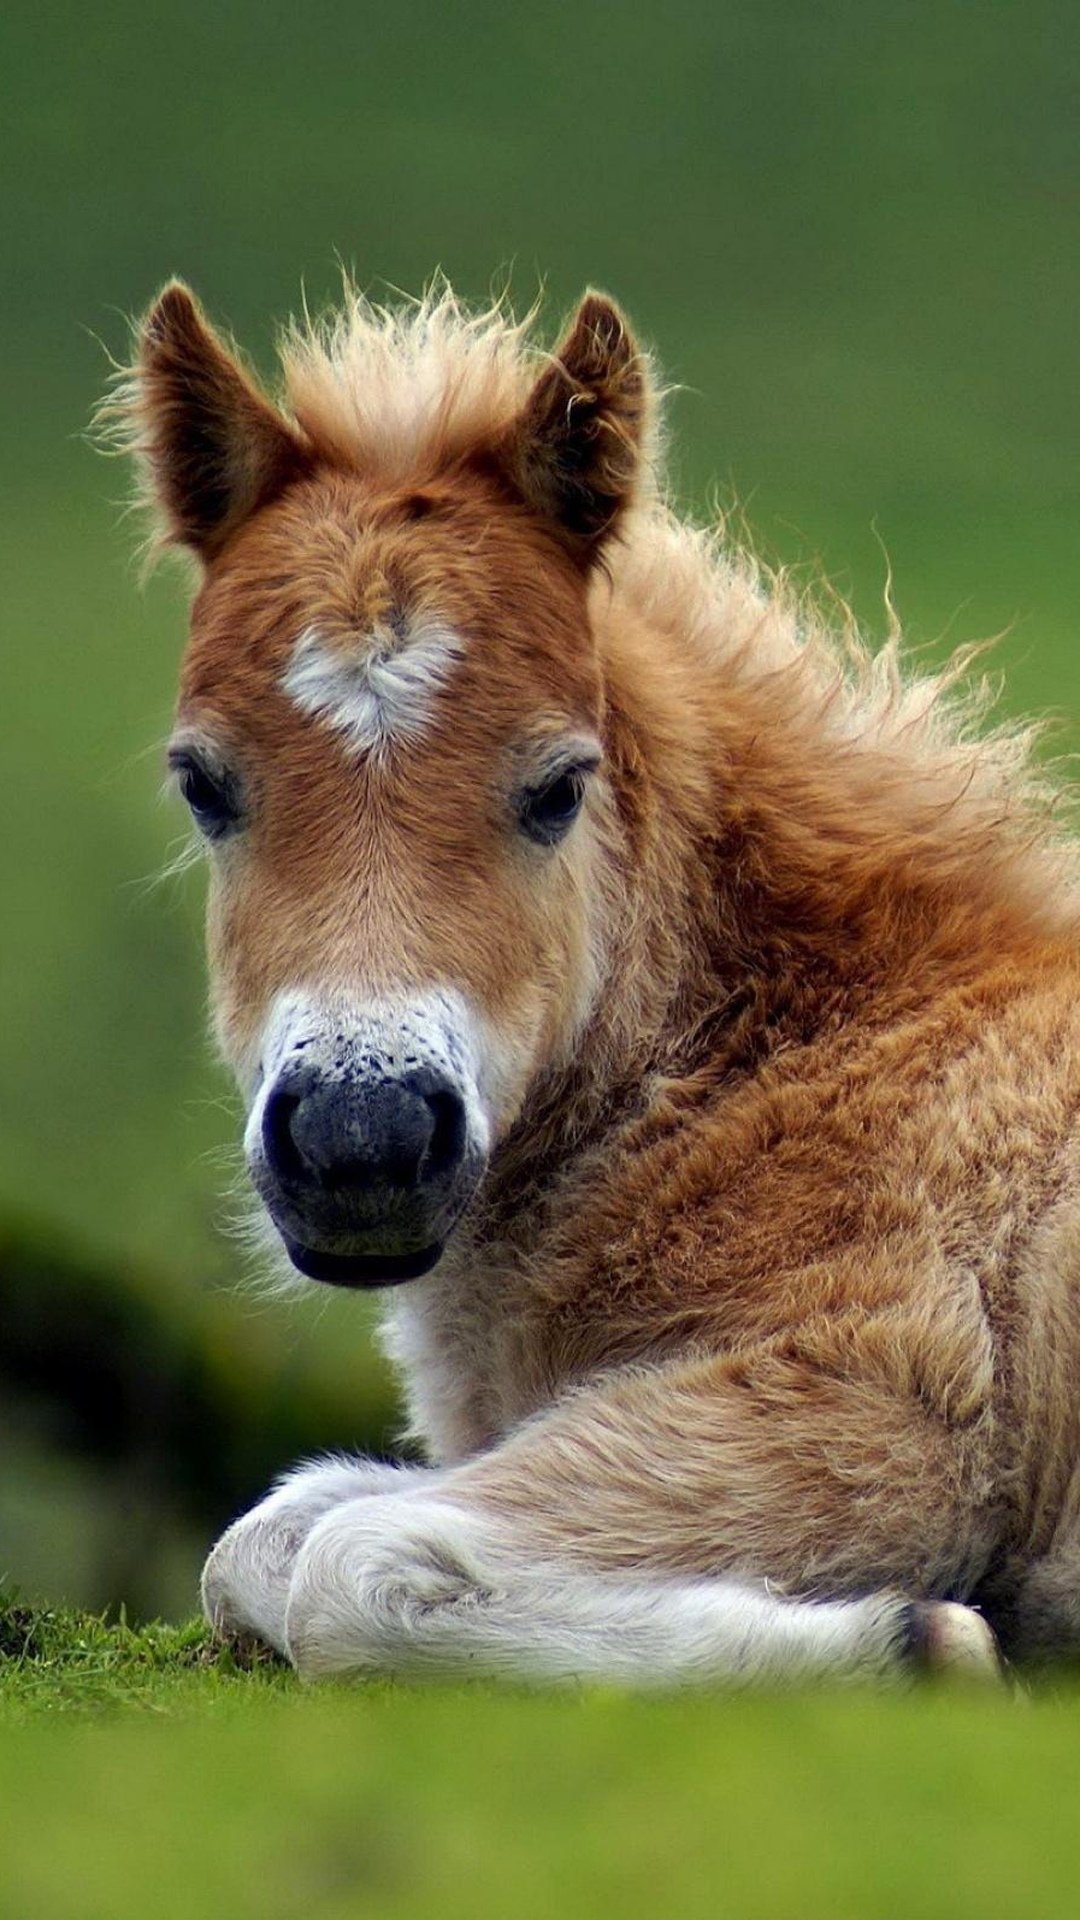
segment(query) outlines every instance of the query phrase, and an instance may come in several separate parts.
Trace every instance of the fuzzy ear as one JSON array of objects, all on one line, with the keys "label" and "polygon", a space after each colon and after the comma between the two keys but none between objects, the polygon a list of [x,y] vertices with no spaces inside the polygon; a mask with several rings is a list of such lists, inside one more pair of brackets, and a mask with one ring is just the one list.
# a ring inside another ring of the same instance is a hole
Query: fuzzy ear
[{"label": "fuzzy ear", "polygon": [[308,463],[305,447],[295,432],[261,394],[207,322],[190,290],[177,281],[165,288],[141,325],[129,403],[131,443],[148,470],[151,491],[163,512],[168,540],[186,546],[208,561],[243,520],[283,488]]},{"label": "fuzzy ear", "polygon": [[641,464],[648,403],[645,362],[623,317],[606,295],[587,293],[551,362],[540,377],[512,433],[509,448],[511,471],[517,487],[531,505],[555,522],[571,547],[587,558],[613,527],[632,494]]}]

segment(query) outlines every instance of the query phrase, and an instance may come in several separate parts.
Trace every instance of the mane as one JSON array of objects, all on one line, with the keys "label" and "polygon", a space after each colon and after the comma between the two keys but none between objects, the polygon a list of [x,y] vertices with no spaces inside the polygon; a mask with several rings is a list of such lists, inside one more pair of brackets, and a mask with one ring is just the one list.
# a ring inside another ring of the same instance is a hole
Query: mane
[{"label": "mane", "polygon": [[1041,933],[1074,935],[1080,927],[1080,847],[1069,827],[1076,799],[1038,752],[1048,731],[1047,721],[996,719],[1000,680],[981,669],[994,640],[963,645],[933,671],[919,671],[904,641],[886,581],[887,635],[877,647],[864,638],[848,605],[820,584],[801,590],[788,573],[764,566],[744,540],[733,540],[726,521],[701,529],[657,502],[632,518],[613,568],[614,590],[694,662],[718,704],[739,691],[770,738],[818,775],[818,790],[846,806],[860,793],[867,804],[860,826],[868,852],[877,836],[882,857],[891,865],[906,858],[1012,907]]}]

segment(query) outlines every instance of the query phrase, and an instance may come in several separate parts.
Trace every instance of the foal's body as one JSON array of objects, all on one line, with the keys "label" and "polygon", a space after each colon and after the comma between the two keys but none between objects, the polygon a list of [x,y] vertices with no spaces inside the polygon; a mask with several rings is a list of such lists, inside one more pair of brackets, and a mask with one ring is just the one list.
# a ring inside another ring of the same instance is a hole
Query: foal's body
[{"label": "foal's body", "polygon": [[[861,659],[846,684],[834,647],[658,505],[646,482],[649,391],[641,359],[607,302],[587,301],[556,359],[536,373],[513,336],[466,322],[446,302],[392,328],[358,311],[331,347],[293,347],[291,422],[257,396],[176,290],[147,322],[132,417],[172,534],[206,565],[182,691],[179,761],[198,819],[222,845],[210,915],[220,1037],[248,1098],[251,1172],[296,1265],[325,1279],[396,1280],[385,1323],[429,1469],[334,1461],[301,1469],[222,1539],[207,1565],[205,1602],[222,1625],[256,1631],[310,1672],[389,1666],[650,1680],[888,1671],[917,1656],[987,1659],[973,1599],[1018,1654],[1074,1649],[1080,1640],[1080,1031],[1074,857],[1046,827],[1012,742],[968,744],[921,687]],[[422,1108],[423,1146],[400,1147]]]}]

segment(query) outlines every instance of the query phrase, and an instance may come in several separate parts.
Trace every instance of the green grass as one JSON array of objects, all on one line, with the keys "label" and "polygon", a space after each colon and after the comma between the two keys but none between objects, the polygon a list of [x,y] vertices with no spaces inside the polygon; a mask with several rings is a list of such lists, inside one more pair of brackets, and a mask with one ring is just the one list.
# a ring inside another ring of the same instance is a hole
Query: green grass
[{"label": "green grass", "polygon": [[0,1908],[21,1920],[194,1920],[224,1911],[233,1920],[380,1916],[387,1920],[593,1920],[641,1914],[672,1920],[1046,1920],[1074,1915],[1080,1870],[1078,1692],[1073,1683],[1030,1699],[974,1689],[885,1696],[862,1692],[638,1699],[599,1690],[557,1695],[474,1687],[369,1685],[305,1688],[269,1658],[247,1667],[212,1647],[202,1626],[130,1628],[86,1615],[7,1606],[0,1616]]},{"label": "green grass", "polygon": [[138,1626],[74,1608],[36,1606],[0,1596],[0,1725],[21,1725],[40,1716],[96,1717],[129,1707],[157,1714],[206,1708],[233,1692],[249,1694],[260,1685],[280,1685],[289,1681],[286,1668],[264,1649],[215,1645],[204,1622],[194,1620],[177,1626],[154,1621]]}]

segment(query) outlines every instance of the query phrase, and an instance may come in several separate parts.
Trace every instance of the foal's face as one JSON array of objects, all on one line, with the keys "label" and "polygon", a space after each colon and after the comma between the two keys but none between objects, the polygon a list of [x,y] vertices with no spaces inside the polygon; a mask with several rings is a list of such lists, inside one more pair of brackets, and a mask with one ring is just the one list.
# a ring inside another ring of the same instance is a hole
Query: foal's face
[{"label": "foal's face", "polygon": [[552,537],[475,475],[404,492],[375,494],[347,475],[315,473],[253,518],[211,568],[196,605],[170,759],[211,851],[210,949],[216,1030],[249,1104],[244,1148],[252,1178],[296,1266],[313,1277],[361,1285],[410,1278],[433,1265],[536,1075],[568,1057],[594,997],[600,964],[599,849],[605,807],[599,679],[588,635],[584,574]]},{"label": "foal's face", "polygon": [[[590,571],[634,488],[648,400],[639,354],[620,315],[603,296],[586,296],[556,354],[503,366],[519,338],[498,316],[471,323],[447,300],[395,320],[356,312],[345,365],[322,355],[322,402],[290,421],[262,395],[180,285],[169,287],[146,316],[124,413],[168,536],[203,563],[171,757],[179,785],[211,849],[210,948],[217,1033],[249,1105],[244,1144],[252,1179],[297,1268],[316,1278],[363,1286],[411,1278],[431,1268],[538,1075],[569,1058],[603,976],[603,846],[609,803],[601,761],[601,688],[585,607]],[[379,416],[375,439],[348,436],[358,400]],[[408,459],[392,444],[404,420]],[[380,464],[380,431],[394,456]]]}]

